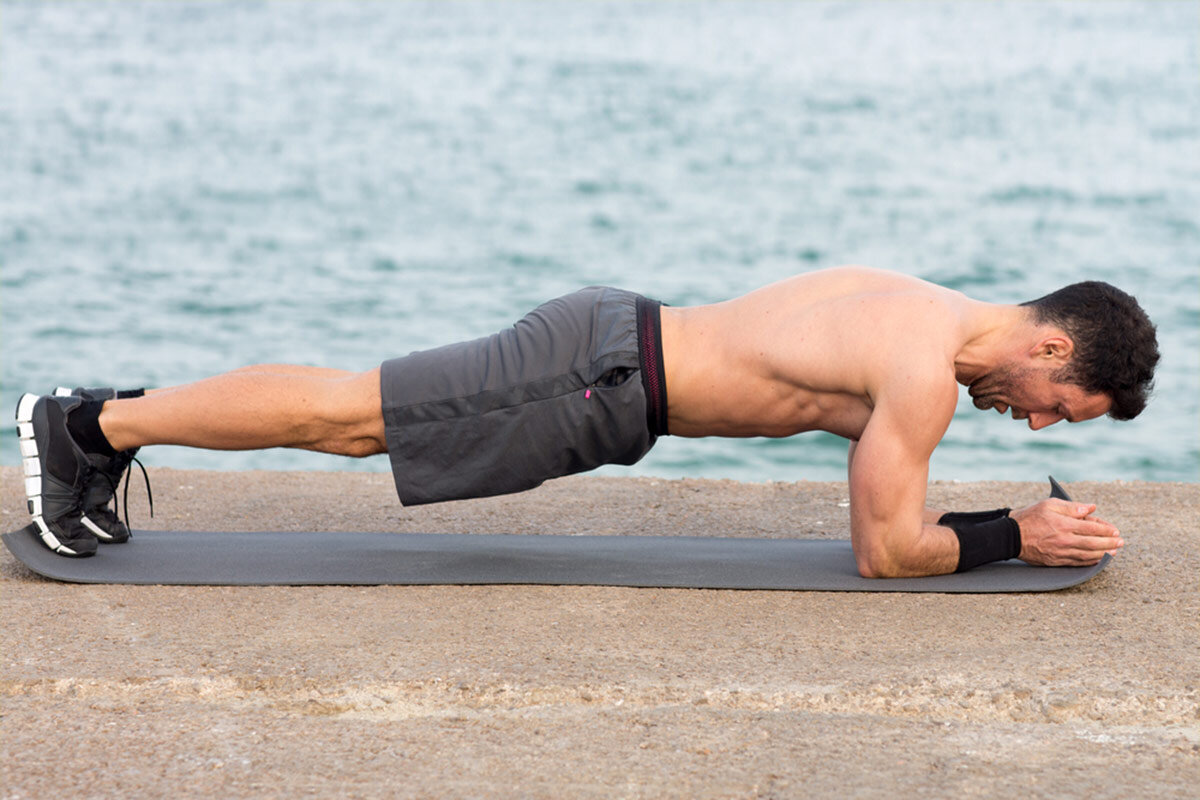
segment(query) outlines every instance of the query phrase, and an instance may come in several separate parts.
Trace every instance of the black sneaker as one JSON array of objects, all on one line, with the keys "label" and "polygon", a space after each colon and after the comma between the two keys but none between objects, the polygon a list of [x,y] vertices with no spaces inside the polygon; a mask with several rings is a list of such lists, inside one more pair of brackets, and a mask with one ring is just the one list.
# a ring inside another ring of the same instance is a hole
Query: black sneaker
[{"label": "black sneaker", "polygon": [[76,397],[66,398],[25,394],[19,400],[16,413],[19,442],[23,465],[28,509],[42,541],[49,549],[64,556],[81,557],[94,555],[98,546],[98,538],[81,522],[84,494],[94,468],[66,428],[66,415],[83,401]]},{"label": "black sneaker", "polygon": [[[127,525],[110,506],[115,497],[115,492],[137,452],[135,448],[118,452],[115,456],[109,457],[93,453],[86,455],[95,472],[88,483],[83,503],[84,512],[81,521],[103,544],[128,542],[131,534]],[[58,387],[53,394],[59,397],[79,397],[87,401],[116,399],[117,394],[114,388],[76,388]]]}]

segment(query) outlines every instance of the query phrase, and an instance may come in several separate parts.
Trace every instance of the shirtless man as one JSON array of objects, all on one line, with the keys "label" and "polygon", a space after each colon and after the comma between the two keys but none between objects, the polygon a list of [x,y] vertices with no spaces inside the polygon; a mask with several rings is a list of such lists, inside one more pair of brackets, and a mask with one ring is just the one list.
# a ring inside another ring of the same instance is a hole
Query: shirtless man
[{"label": "shirtless man", "polygon": [[1049,499],[1019,510],[948,514],[925,507],[929,458],[951,422],[962,383],[979,409],[1010,413],[1036,430],[1063,420],[1078,422],[1106,414],[1128,420],[1144,409],[1158,356],[1154,327],[1133,298],[1103,283],[1078,284],[1021,306],[990,304],[912,277],[875,269],[846,267],[795,276],[724,303],[674,309],[625,291],[594,287],[548,302],[500,334],[391,360],[366,373],[287,365],[257,365],[179,387],[150,391],[74,390],[64,396],[23,396],[17,411],[31,512],[48,547],[67,556],[91,555],[99,542],[123,541],[129,534],[107,506],[113,487],[140,446],[170,444],[216,449],[300,448],[358,457],[388,452],[401,501],[408,505],[529,489],[552,477],[640,459],[660,435],[782,437],[820,429],[848,438],[852,541],[859,570],[867,578],[941,574],[1012,556],[1043,565],[1089,565],[1124,545],[1114,526],[1092,516],[1094,505]]}]

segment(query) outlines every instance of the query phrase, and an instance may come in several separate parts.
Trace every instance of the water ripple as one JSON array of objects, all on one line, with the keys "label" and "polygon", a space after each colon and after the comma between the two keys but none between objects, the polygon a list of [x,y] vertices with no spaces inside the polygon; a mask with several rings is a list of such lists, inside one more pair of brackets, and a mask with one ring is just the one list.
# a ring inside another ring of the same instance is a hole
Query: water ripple
[{"label": "water ripple", "polygon": [[[1027,435],[1019,425],[963,406],[934,462],[934,477],[1024,478],[1057,464],[1082,476],[1195,480],[1200,345],[1198,171],[1183,156],[1200,146],[1194,22],[1189,4],[1103,3],[880,4],[738,3],[149,3],[61,4],[8,0],[0,33],[0,75],[21,77],[0,83],[0,395],[10,405],[22,388],[60,383],[170,384],[251,362],[288,360],[366,368],[398,353],[492,332],[548,297],[596,282],[624,285],[676,304],[712,302],[796,272],[841,263],[870,263],[926,277],[989,299],[1014,303],[1078,279],[1107,279],[1138,295],[1158,322],[1164,353],[1159,395],[1143,420]],[[751,479],[844,478],[844,444],[812,435],[789,442],[663,442],[637,470]],[[204,464],[287,467],[293,455],[274,452],[249,456],[214,454]],[[16,463],[6,438],[0,458]]]}]

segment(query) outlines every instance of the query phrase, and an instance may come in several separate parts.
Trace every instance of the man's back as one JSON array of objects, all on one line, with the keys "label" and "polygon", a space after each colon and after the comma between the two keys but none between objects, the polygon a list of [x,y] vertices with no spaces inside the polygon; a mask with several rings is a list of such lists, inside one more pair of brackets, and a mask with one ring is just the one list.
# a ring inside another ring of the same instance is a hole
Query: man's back
[{"label": "man's back", "polygon": [[983,306],[959,293],[907,276],[870,268],[844,267],[792,277],[729,301],[705,306],[663,309],[663,342],[668,391],[670,433],[687,436],[785,436],[809,430],[823,430],[858,440],[869,419],[886,374],[900,361],[935,380],[928,390],[944,394],[954,383],[954,358],[967,335],[965,322],[972,308]]}]

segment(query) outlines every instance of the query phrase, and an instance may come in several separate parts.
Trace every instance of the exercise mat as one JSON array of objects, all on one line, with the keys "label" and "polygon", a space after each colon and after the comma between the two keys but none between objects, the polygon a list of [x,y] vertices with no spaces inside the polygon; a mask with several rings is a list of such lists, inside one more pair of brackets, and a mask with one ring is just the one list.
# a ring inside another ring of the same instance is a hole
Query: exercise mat
[{"label": "exercise mat", "polygon": [[64,558],[43,547],[31,526],[2,536],[9,550],[29,569],[50,579],[83,583],[195,585],[347,585],[534,584],[737,589],[980,593],[1051,591],[1083,583],[1105,567],[1110,557],[1091,567],[1049,568],[1032,566],[1016,560],[987,564],[965,573],[920,578],[865,579],[858,575],[850,541],[708,537],[290,532],[138,531],[127,544],[102,546],[96,556],[80,559]]}]

